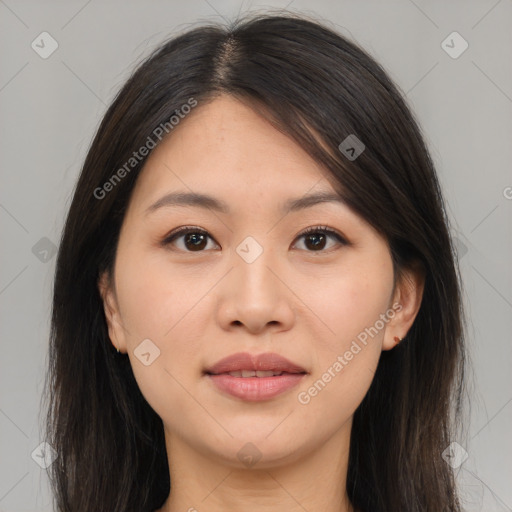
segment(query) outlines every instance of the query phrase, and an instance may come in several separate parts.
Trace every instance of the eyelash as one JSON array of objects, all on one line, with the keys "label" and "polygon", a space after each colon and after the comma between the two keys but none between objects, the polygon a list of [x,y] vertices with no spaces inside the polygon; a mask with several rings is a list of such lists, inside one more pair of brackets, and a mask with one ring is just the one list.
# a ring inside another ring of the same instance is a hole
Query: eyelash
[{"label": "eyelash", "polygon": [[[304,230],[297,235],[296,239],[315,233],[321,233],[326,234],[337,240],[340,245],[349,245],[349,243],[343,236],[333,229],[326,226],[313,226]],[[183,226],[170,233],[162,242],[162,246],[167,246],[180,237],[190,233],[196,233],[206,235],[213,240],[213,239],[206,230],[195,226]],[[316,251],[308,251],[306,252],[315,253],[330,252],[333,248],[329,249]],[[188,253],[205,252],[204,250],[198,251],[187,251]]]}]

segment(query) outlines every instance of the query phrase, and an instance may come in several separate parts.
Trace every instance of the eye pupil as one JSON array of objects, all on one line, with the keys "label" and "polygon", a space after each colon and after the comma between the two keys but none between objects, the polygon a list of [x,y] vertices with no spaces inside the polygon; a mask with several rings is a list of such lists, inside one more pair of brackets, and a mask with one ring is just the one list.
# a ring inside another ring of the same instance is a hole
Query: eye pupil
[{"label": "eye pupil", "polygon": [[200,233],[193,232],[185,235],[185,242],[186,246],[189,242],[193,242],[191,247],[195,248],[192,250],[203,249],[205,245],[205,240],[206,238],[204,234]]},{"label": "eye pupil", "polygon": [[[325,246],[325,242],[326,238],[324,234],[322,233],[315,233],[307,236],[306,239],[307,240],[306,245],[309,248],[308,242],[312,240],[312,239],[316,239],[317,240],[313,242],[311,247],[315,249],[319,249],[317,248],[323,249]],[[322,238],[321,242],[317,239]]]}]

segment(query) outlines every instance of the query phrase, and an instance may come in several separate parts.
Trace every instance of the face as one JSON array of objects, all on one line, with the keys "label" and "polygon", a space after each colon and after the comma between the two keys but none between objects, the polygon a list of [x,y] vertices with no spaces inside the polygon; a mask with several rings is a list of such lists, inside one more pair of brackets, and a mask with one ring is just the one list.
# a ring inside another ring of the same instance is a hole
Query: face
[{"label": "face", "polygon": [[[368,224],[341,202],[325,201],[287,211],[290,202],[316,193],[335,193],[330,176],[293,141],[270,125],[261,115],[233,98],[222,95],[208,104],[198,105],[152,153],[138,178],[120,233],[113,282],[100,281],[112,343],[129,357],[136,380],[146,400],[163,420],[166,435],[205,455],[240,466],[239,451],[249,442],[256,446],[264,466],[292,460],[316,449],[336,433],[349,431],[352,415],[368,390],[382,350],[394,348],[393,336],[404,337],[419,304],[402,286],[393,287],[393,267],[387,242]],[[276,353],[296,365],[304,373],[274,377],[211,376],[204,372],[222,359],[236,353]],[[225,209],[160,200],[169,193],[205,194],[224,204]],[[181,227],[190,227],[189,233],[175,233]]]}]

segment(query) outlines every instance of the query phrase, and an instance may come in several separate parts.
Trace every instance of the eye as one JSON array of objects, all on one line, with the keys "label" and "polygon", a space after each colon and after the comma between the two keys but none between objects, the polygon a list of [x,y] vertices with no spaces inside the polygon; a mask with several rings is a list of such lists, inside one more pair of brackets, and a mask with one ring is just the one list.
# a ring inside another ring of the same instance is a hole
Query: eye
[{"label": "eye", "polygon": [[192,226],[184,226],[173,231],[169,235],[162,243],[162,245],[166,246],[175,242],[176,240],[183,239],[184,247],[179,247],[179,249],[189,252],[200,252],[204,250],[207,243],[208,238],[213,239],[209,236],[208,232],[200,228]]},{"label": "eye", "polygon": [[304,238],[305,245],[308,249],[308,252],[329,252],[324,250],[326,245],[327,238],[335,239],[340,245],[348,245],[348,243],[343,236],[336,231],[326,226],[315,226],[307,229],[300,234],[299,234],[297,238]]},{"label": "eye", "polygon": [[[184,245],[178,248],[187,252],[201,252],[207,248],[208,239],[214,240],[206,231],[201,228],[192,226],[183,226],[173,231],[163,240],[162,245],[166,246],[182,239]],[[325,252],[326,241],[330,238],[336,240],[336,242],[342,245],[348,245],[348,241],[336,231],[326,226],[314,226],[303,231],[297,238],[304,237],[308,252]]]}]

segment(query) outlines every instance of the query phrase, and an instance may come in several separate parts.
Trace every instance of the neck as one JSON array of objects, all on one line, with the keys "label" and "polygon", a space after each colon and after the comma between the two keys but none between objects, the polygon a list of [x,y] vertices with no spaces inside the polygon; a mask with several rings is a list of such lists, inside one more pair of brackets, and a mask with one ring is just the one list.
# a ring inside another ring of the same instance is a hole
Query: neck
[{"label": "neck", "polygon": [[[346,484],[351,422],[347,422],[334,436],[308,450],[304,449],[298,454],[292,454],[286,457],[286,461],[262,457],[253,467],[240,467],[239,461],[223,460],[218,454],[202,452],[192,448],[174,433],[165,432],[170,471],[171,492],[163,507],[156,512],[194,512],[206,509],[210,512],[227,512],[243,510],[247,512],[272,512],[283,508],[288,512],[320,511],[325,512],[358,512],[352,507],[346,492]],[[263,453],[271,453],[270,447]]]}]

